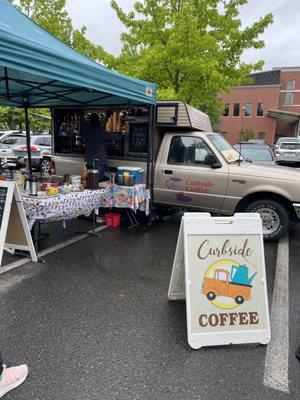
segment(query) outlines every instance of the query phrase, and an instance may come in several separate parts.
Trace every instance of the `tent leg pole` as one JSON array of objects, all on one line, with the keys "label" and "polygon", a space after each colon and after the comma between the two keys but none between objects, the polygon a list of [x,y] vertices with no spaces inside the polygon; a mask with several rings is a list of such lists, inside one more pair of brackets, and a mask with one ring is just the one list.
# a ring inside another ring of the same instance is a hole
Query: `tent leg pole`
[{"label": "tent leg pole", "polygon": [[152,141],[152,137],[151,139],[152,133],[152,124],[151,117],[152,115],[151,110],[151,106],[149,106],[149,121],[148,138],[148,142],[147,161],[146,182],[146,188],[149,189],[150,185],[151,167],[151,159]]},{"label": "tent leg pole", "polygon": [[[148,147],[147,168],[147,189],[152,189],[153,185],[154,172],[153,167],[154,159],[154,147],[155,125],[155,107],[156,106],[153,105],[149,106],[149,128]],[[151,198],[153,194],[154,193],[151,193]]]},{"label": "tent leg pole", "polygon": [[26,141],[28,157],[28,164],[29,174],[29,178],[32,178],[32,162],[31,153],[30,134],[29,118],[28,111],[28,107],[26,106],[24,107],[25,115],[25,119],[26,137]]},{"label": "tent leg pole", "polygon": [[150,159],[151,165],[150,185],[151,191],[151,193],[152,203],[154,199],[154,185],[155,171],[154,167],[155,157],[155,153],[157,137],[156,122],[156,106],[152,104],[151,109],[152,113],[152,142],[151,161]]}]

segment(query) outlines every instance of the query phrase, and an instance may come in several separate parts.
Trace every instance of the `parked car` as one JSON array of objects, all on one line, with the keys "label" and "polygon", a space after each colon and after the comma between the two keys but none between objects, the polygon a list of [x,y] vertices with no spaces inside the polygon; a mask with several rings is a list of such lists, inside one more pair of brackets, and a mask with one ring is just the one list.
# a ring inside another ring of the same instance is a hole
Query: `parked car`
[{"label": "parked car", "polygon": [[295,166],[299,166],[300,164],[300,141],[298,138],[294,138],[294,140],[288,139],[285,138],[285,140],[281,140],[277,147],[275,152],[277,159],[277,163],[282,165]]},{"label": "parked car", "polygon": [[22,134],[26,134],[24,133],[26,132],[13,130],[10,130],[6,131],[0,131],[0,143],[6,138],[9,136]]},{"label": "parked car", "polygon": [[257,143],[253,141],[251,142],[242,142],[235,145],[234,147],[237,151],[241,153],[242,157],[248,161],[256,163],[271,164],[275,164],[276,159],[274,154],[272,150],[268,145],[264,144],[257,144]]},{"label": "parked car", "polygon": [[274,146],[274,150],[275,150],[279,147],[282,142],[296,143],[300,142],[300,137],[283,137],[279,138]]},{"label": "parked car", "polygon": [[[52,158],[51,135],[41,135],[31,134],[31,141],[32,167],[40,171],[47,172],[51,171],[50,170],[51,162]],[[22,133],[23,134],[17,134],[9,135],[2,140],[0,144],[0,154],[2,154],[2,157],[6,154],[8,158],[11,157],[17,158],[17,164],[21,166],[25,165],[25,161],[27,156],[27,148],[26,135]]]},{"label": "parked car", "polygon": [[266,145],[266,143],[265,139],[250,139],[246,142],[248,143],[252,143],[260,145]]}]

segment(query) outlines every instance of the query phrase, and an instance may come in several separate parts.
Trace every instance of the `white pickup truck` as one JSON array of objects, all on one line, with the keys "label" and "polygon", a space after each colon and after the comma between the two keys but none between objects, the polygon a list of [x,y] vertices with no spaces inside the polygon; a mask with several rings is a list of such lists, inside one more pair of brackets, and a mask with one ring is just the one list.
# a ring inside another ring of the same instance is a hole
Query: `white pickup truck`
[{"label": "white pickup truck", "polygon": [[[181,101],[158,101],[156,108],[156,123],[153,135],[153,146],[149,145],[149,118],[148,108],[141,106],[126,106],[128,130],[122,133],[110,134],[111,140],[107,145],[108,163],[107,167],[111,170],[121,166],[129,166],[142,167],[144,171],[143,179],[149,178],[153,204],[157,209],[176,208],[210,212],[216,214],[230,215],[244,211],[261,213],[263,224],[264,236],[266,240],[277,240],[287,231],[290,220],[300,218],[300,171],[286,167],[252,164],[242,159],[238,152],[220,135],[213,132],[209,117],[205,114]],[[70,127],[84,119],[84,113],[96,112],[104,118],[104,125],[109,115],[121,113],[121,106],[113,108],[101,106],[88,110],[76,110],[58,109],[53,111],[53,135],[56,154],[71,155],[76,150],[81,159],[85,148],[77,145],[77,135],[84,136],[84,130],[74,136],[61,136],[61,125],[71,119]],[[153,156],[149,164],[149,147]]]}]

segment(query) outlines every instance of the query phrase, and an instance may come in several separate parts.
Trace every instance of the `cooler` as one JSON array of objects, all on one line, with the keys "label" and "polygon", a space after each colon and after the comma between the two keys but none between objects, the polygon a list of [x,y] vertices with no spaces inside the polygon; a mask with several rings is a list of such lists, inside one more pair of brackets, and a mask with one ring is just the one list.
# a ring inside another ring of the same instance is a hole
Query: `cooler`
[{"label": "cooler", "polygon": [[117,168],[117,175],[123,175],[124,172],[128,172],[131,175],[135,176],[135,184],[139,184],[142,183],[142,177],[143,169],[140,167],[123,166]]}]

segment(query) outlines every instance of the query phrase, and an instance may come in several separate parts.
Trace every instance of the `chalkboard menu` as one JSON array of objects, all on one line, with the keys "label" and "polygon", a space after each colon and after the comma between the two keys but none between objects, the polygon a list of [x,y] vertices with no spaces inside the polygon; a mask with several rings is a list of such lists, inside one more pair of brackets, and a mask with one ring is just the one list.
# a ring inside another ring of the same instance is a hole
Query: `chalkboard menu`
[{"label": "chalkboard menu", "polygon": [[142,154],[147,153],[148,147],[148,123],[137,123],[135,124],[131,124],[129,130],[129,153],[140,153]]},{"label": "chalkboard menu", "polygon": [[0,228],[1,230],[3,216],[5,208],[6,202],[7,193],[8,189],[7,187],[0,187]]}]

